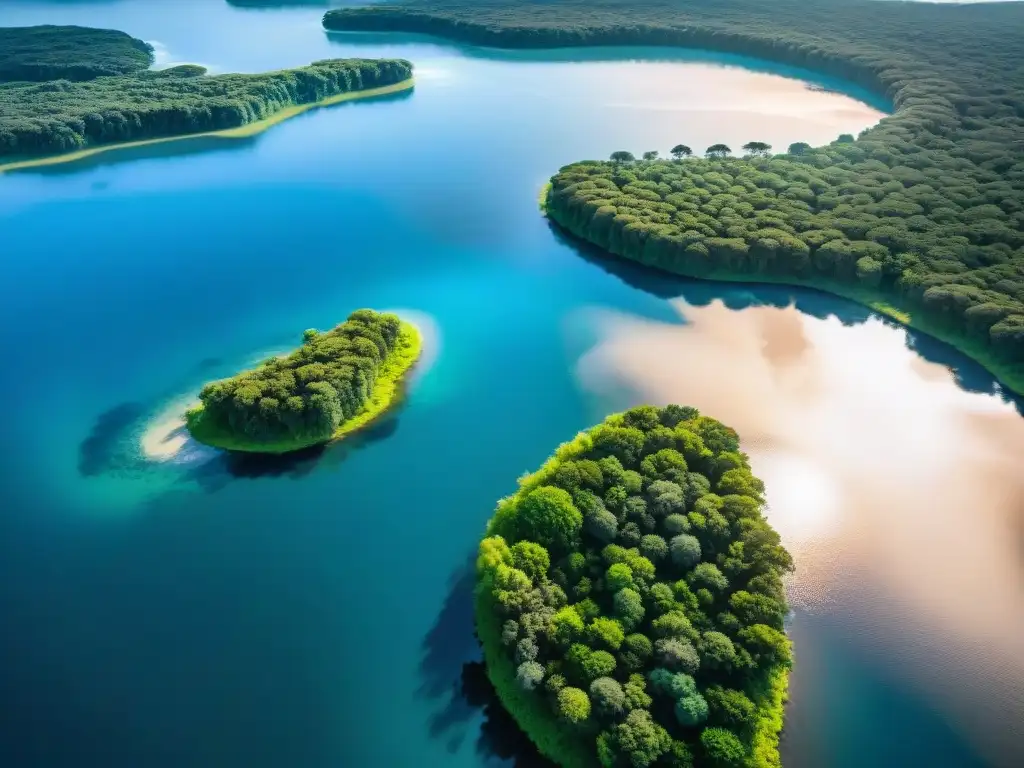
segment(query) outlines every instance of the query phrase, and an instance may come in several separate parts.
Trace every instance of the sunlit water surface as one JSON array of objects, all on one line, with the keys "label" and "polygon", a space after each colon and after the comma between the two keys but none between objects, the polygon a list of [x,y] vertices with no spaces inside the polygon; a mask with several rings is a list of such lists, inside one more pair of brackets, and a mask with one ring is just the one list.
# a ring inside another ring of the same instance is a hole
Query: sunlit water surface
[{"label": "sunlit water surface", "polygon": [[[516,754],[519,745],[487,698],[472,632],[467,565],[493,504],[559,443],[615,408],[645,397],[702,397],[685,386],[689,373],[717,371],[741,384],[757,354],[744,314],[716,309],[708,321],[723,334],[701,353],[686,343],[649,364],[667,377],[656,389],[618,352],[616,330],[595,309],[679,324],[673,296],[701,306],[721,297],[731,308],[796,303],[801,317],[826,334],[836,362],[864,361],[821,381],[824,414],[874,401],[929,403],[967,395],[944,378],[882,375],[893,360],[917,360],[900,330],[880,324],[855,305],[809,292],[669,280],[583,253],[553,232],[536,210],[537,192],[553,170],[578,158],[720,142],[819,143],[866,128],[882,116],[870,95],[814,75],[741,58],[654,49],[506,53],[460,48],[421,38],[324,34],[316,6],[252,11],[217,2],[0,2],[0,24],[75,23],[120,28],[155,44],[160,65],[197,61],[216,71],[262,71],[337,56],[404,56],[418,66],[414,94],[309,113],[248,141],[188,141],[102,155],[75,165],[0,177],[0,353],[4,358],[0,536],[0,692],[0,765],[60,767],[492,765]],[[1008,755],[1014,732],[1012,642],[994,617],[969,604],[1010,599],[1013,575],[1002,515],[978,529],[983,496],[949,509],[927,546],[944,570],[932,589],[894,566],[900,552],[880,548],[887,518],[901,547],[934,527],[908,483],[888,509],[864,520],[870,546],[837,551],[852,520],[843,478],[807,459],[830,441],[855,454],[872,452],[864,432],[818,431],[819,444],[798,440],[809,417],[787,391],[752,387],[760,410],[793,416],[754,428],[742,418],[751,393],[706,407],[751,434],[751,453],[771,486],[772,516],[798,558],[791,629],[798,657],[783,749],[786,766],[981,766]],[[427,330],[427,354],[400,409],[356,440],[287,461],[234,461],[185,439],[179,417],[202,383],[291,348],[305,327],[329,327],[360,306],[397,309]],[[942,344],[912,337],[919,354],[954,368],[974,402],[1006,415],[990,376]],[[959,436],[939,405],[908,410],[899,425],[953,451]],[[975,691],[997,676],[999,663],[1009,671],[986,702]],[[925,461],[912,483],[937,482]],[[874,602],[869,587],[901,599]],[[874,577],[846,580],[847,565]]]}]

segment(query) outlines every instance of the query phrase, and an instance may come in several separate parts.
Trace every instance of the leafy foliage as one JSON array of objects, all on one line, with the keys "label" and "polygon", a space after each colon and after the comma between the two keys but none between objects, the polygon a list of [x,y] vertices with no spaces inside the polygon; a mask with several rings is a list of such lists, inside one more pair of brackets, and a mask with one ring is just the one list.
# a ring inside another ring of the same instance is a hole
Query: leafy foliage
[{"label": "leafy foliage", "polygon": [[[781,727],[780,698],[769,695],[776,675],[791,663],[789,641],[778,629],[787,610],[780,578],[793,564],[761,513],[763,486],[752,474],[733,431],[693,410],[644,406],[613,416],[561,448],[537,473],[523,478],[517,495],[501,501],[481,544],[478,562],[478,627],[494,627],[484,641],[487,664],[517,670],[513,679],[518,691],[501,694],[515,717],[550,758],[562,763],[641,767],[651,765],[745,765],[749,756],[773,754],[771,736]],[[632,539],[631,501],[672,496],[644,525],[662,531],[672,514],[671,531],[680,529],[678,517],[704,510],[721,521],[721,530],[707,525],[685,535],[685,557],[672,557],[664,537],[654,532]],[[605,529],[588,526],[582,510],[626,484],[627,472],[638,475],[614,506],[612,540]],[[556,741],[549,725],[538,725],[538,713],[546,711],[548,719],[572,733]],[[689,500],[676,480],[699,490]]]},{"label": "leafy foliage", "polygon": [[[256,368],[205,386],[200,393],[201,406],[188,414],[188,427],[196,438],[216,445],[218,435],[227,434],[254,447],[289,444],[299,447],[329,440],[341,424],[357,415],[370,397],[381,369],[408,339],[402,337],[403,325],[397,316],[364,309],[353,312],[345,322],[328,332],[305,331],[303,345],[287,356],[269,359]],[[546,552],[525,543],[506,557],[515,558],[532,573],[546,571]],[[514,582],[511,573],[528,583],[529,577],[521,570],[509,568],[504,580]],[[505,559],[505,551],[493,557]]]},{"label": "leafy foliage", "polygon": [[866,86],[893,102],[896,112],[856,138],[846,135],[824,148],[795,143],[787,154],[771,156],[763,142],[748,141],[746,158],[727,157],[726,147],[712,146],[707,159],[690,159],[685,144],[670,149],[679,160],[636,161],[623,149],[611,161],[567,165],[554,178],[545,209],[552,220],[574,234],[617,255],[673,272],[694,276],[767,278],[812,284],[871,299],[872,305],[891,308],[951,341],[995,369],[1017,388],[1024,387],[1024,92],[1024,8],[1019,3],[964,5],[874,2],[870,0],[645,0],[536,0],[527,4],[508,0],[442,0],[329,11],[324,18],[329,29],[424,31],[491,46],[524,47],[655,44],[697,47],[744,54],[810,68]]},{"label": "leafy foliage", "polygon": [[153,60],[152,46],[121,31],[71,26],[42,25],[26,28],[0,27],[0,82],[61,80],[76,81],[90,80],[98,77],[134,74],[148,68]]},{"label": "leafy foliage", "polygon": [[[203,69],[187,65],[157,72],[139,71],[151,61],[147,46],[144,55],[135,49],[146,44],[120,33],[72,27],[0,28],[0,81],[5,73],[46,82],[0,82],[0,157],[67,152],[98,144],[138,140],[233,128],[262,120],[290,106],[313,103],[339,94],[398,83],[411,78],[412,64],[403,60],[340,59],[319,61],[302,68],[258,74],[205,75]],[[14,54],[4,53],[4,39],[14,45]],[[140,67],[130,52],[145,56]],[[99,49],[92,50],[94,37]]]}]

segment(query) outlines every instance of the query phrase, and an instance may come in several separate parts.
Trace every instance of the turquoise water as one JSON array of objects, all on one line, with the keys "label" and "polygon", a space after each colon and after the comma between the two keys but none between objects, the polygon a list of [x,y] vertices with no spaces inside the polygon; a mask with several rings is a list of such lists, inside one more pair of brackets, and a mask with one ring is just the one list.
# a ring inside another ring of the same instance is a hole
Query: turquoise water
[{"label": "turquoise water", "polygon": [[[161,63],[199,62],[221,71],[261,71],[333,56],[404,56],[418,66],[414,93],[305,114],[249,141],[191,141],[101,155],[81,163],[0,177],[0,351],[6,364],[0,387],[8,418],[1,432],[0,637],[0,764],[15,766],[483,766],[507,756],[509,734],[483,709],[469,604],[468,563],[493,504],[559,443],[602,417],[609,405],[580,387],[573,366],[593,340],[567,328],[576,311],[594,305],[669,320],[667,297],[785,305],[794,294],[802,311],[863,323],[865,310],[815,293],[665,280],[588,256],[555,234],[536,210],[537,192],[553,170],[574,159],[687,144],[822,141],[870,126],[881,114],[840,83],[742,58],[660,50],[505,53],[463,49],[424,39],[323,34],[317,8],[253,11],[214,2],[128,2],[0,3],[2,24],[76,23],[119,28],[156,43]],[[359,440],[291,461],[241,462],[191,446],[162,462],[145,458],[139,443],[208,381],[296,343],[303,328],[331,326],[362,305],[417,313],[433,331],[428,356],[403,407]],[[787,766],[923,765],[958,768],[985,764],[955,722],[862,653],[831,617],[798,611],[792,629],[799,659],[784,753]],[[943,345],[916,337],[918,353],[956,367],[964,387],[993,392],[990,376]]]}]

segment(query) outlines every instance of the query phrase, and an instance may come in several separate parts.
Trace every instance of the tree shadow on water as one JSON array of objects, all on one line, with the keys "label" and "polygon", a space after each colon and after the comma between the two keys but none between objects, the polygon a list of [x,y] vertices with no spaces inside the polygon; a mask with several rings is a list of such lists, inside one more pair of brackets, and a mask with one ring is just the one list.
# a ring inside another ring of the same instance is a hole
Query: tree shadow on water
[{"label": "tree shadow on water", "polygon": [[474,558],[470,556],[450,577],[448,592],[435,624],[422,640],[422,655],[419,668],[421,682],[416,694],[421,698],[440,703],[440,708],[431,714],[428,725],[431,738],[446,738],[449,752],[455,753],[465,740],[469,723],[475,715],[475,710],[462,694],[461,677],[463,667],[466,663],[480,658],[479,647],[475,637],[473,610],[473,591],[475,580]]},{"label": "tree shadow on water", "polygon": [[127,402],[113,407],[99,415],[88,435],[80,442],[78,452],[78,473],[84,477],[94,477],[108,470],[129,463],[126,456],[119,456],[119,449],[128,433],[142,419],[146,412],[141,403]]},{"label": "tree shadow on water", "polygon": [[[665,300],[681,298],[691,305],[701,307],[719,298],[729,309],[740,310],[755,306],[786,307],[793,304],[802,314],[823,320],[833,317],[847,327],[860,325],[874,319],[892,328],[906,331],[906,346],[924,359],[950,369],[958,385],[966,391],[987,394],[995,393],[996,379],[984,367],[944,341],[906,326],[859,303],[815,288],[766,283],[740,283],[682,277],[618,257],[568,234],[549,221],[549,227],[557,240],[573,250],[584,260],[633,288]],[[1002,395],[1024,415],[1024,399],[1010,394],[1004,389]]]},{"label": "tree shadow on water", "polygon": [[397,413],[392,412],[339,442],[317,445],[284,454],[263,454],[232,451],[220,451],[214,459],[198,465],[190,472],[189,479],[195,482],[207,493],[215,493],[234,481],[273,478],[299,480],[318,470],[327,470],[337,468],[356,451],[363,449],[374,443],[388,439],[397,431],[400,421]]},{"label": "tree shadow on water", "polygon": [[469,662],[464,665],[462,673],[462,693],[471,709],[481,712],[484,718],[476,744],[477,751],[482,757],[510,761],[515,768],[557,768],[555,764],[541,755],[502,705],[489,679],[483,662]]},{"label": "tree shadow on water", "polygon": [[420,667],[421,684],[417,692],[420,697],[440,704],[431,716],[428,725],[431,737],[444,740],[450,753],[458,752],[482,717],[475,741],[475,751],[489,762],[493,760],[512,761],[517,768],[547,768],[554,765],[544,759],[502,706],[487,675],[474,627],[473,591],[475,584],[475,558],[471,556],[450,576],[448,593],[435,624],[423,639]]},{"label": "tree shadow on water", "polygon": [[820,319],[836,315],[844,325],[863,323],[874,314],[871,310],[856,303],[815,289],[781,284],[749,282],[734,282],[710,279],[684,277],[613,255],[596,246],[576,238],[549,221],[549,226],[554,236],[560,243],[573,250],[585,261],[633,288],[663,300],[682,299],[692,306],[703,307],[716,300],[722,301],[729,309],[737,311],[756,306],[769,306],[783,308],[794,303],[799,311]]},{"label": "tree shadow on water", "polygon": [[229,151],[233,152],[253,148],[259,136],[230,137],[203,135],[171,137],[172,140],[130,145],[113,145],[93,154],[47,165],[39,165],[13,169],[12,173],[53,177],[70,175],[89,170],[94,170],[136,161],[161,160]]}]

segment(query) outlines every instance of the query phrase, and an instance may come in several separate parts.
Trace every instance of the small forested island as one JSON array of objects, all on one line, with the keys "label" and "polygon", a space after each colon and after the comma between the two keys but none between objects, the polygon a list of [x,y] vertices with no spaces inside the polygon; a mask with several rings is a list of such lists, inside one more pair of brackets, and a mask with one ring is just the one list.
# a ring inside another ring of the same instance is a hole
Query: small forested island
[{"label": "small forested island", "polygon": [[669,766],[673,768],[778,768],[778,741],[792,656],[782,623],[788,610],[781,579],[794,563],[762,513],[764,486],[752,473],[734,431],[691,407],[640,407],[613,416],[559,448],[538,472],[521,479],[517,493],[500,501],[481,544],[477,563],[476,622],[488,672],[502,703],[543,754],[564,768]]},{"label": "small forested island", "polygon": [[896,112],[857,137],[847,136],[821,148],[796,143],[785,154],[754,153],[748,158],[731,158],[724,144],[704,158],[575,164],[554,177],[547,208],[550,219],[576,235],[622,257],[687,276],[809,285],[851,298],[949,342],[985,365],[1006,385],[1024,394],[1024,44],[1024,3],[945,4],[856,0],[683,0],[431,0],[400,0],[392,3],[328,11],[323,22],[328,29],[414,32],[441,35],[475,44],[513,48],[626,45],[670,45],[736,53],[807,68],[865,86],[894,105]]},{"label": "small forested island", "polygon": [[193,438],[205,444],[233,451],[280,454],[339,439],[369,424],[388,409],[400,394],[402,380],[420,354],[423,339],[416,327],[395,315],[364,309],[352,313],[346,321],[328,332],[305,331],[302,345],[289,355],[269,359],[256,368],[205,386],[200,393],[200,403],[186,413],[186,427]]},{"label": "small forested island", "polygon": [[412,64],[404,60],[339,59],[318,61],[306,67],[258,74],[207,75],[204,67],[184,65],[164,70],[149,70],[154,58],[151,46],[122,32],[67,26],[43,26],[19,28],[0,28],[0,171],[5,160],[72,152],[102,145],[150,140],[252,126],[294,114],[309,106],[356,97],[381,95],[411,87]]}]

